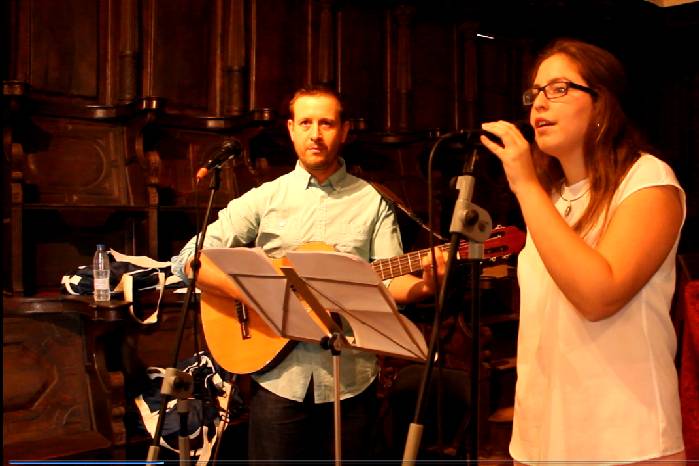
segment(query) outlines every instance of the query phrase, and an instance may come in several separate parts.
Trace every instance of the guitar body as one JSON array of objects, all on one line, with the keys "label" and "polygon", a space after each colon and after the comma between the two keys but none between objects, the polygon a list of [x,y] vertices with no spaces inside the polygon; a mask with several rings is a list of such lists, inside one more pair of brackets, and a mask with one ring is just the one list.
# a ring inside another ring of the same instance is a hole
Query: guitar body
[{"label": "guitar body", "polygon": [[[207,345],[215,361],[225,369],[236,374],[244,374],[261,371],[271,368],[283,359],[293,347],[294,342],[278,336],[262,319],[256,312],[247,310],[247,324],[242,324],[235,306],[243,306],[233,299],[212,293],[201,293],[201,319]],[[246,336],[242,335],[246,327]]]},{"label": "guitar body", "polygon": [[[216,362],[229,372],[240,374],[259,372],[269,369],[283,360],[297,342],[278,336],[254,310],[231,298],[216,294],[202,292],[201,297],[201,319],[207,346]],[[331,246],[317,241],[300,246],[297,250],[315,251],[324,250],[334,250]],[[284,259],[273,259],[273,263],[277,268],[284,263]]]},{"label": "guitar body", "polygon": [[[244,374],[263,371],[269,369],[285,358],[295,343],[276,334],[259,315],[254,309],[245,306],[231,297],[203,292],[201,296],[201,319],[207,345],[216,362],[229,372],[237,374]],[[485,242],[485,257],[491,260],[508,256],[519,251],[523,247],[525,235],[520,231],[511,227],[501,227],[493,230],[492,237]],[[387,259],[380,259],[371,263],[375,271],[382,280],[421,270],[421,257],[428,254],[430,250],[422,250]],[[297,250],[313,251],[334,250],[332,246],[319,242],[303,244]],[[459,247],[460,258],[468,257],[468,243],[462,241]],[[284,264],[285,259],[272,259],[273,264],[278,268]],[[445,250],[448,246],[442,245],[440,249]],[[311,313],[311,318],[317,318]]]}]

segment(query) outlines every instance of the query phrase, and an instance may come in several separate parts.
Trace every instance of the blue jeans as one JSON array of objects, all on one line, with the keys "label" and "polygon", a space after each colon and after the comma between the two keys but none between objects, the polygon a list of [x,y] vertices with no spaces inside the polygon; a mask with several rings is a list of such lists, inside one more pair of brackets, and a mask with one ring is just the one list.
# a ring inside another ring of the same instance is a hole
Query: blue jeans
[{"label": "blue jeans", "polygon": [[[283,464],[285,460],[292,460],[299,464],[303,461],[320,461],[324,464],[331,464],[334,457],[334,403],[314,404],[312,381],[302,403],[279,397],[253,381],[250,403],[248,454],[251,465],[258,461],[265,465],[276,464]],[[375,382],[360,394],[341,402],[342,432],[342,456],[344,460],[355,460],[370,459],[374,449],[378,405]]]}]

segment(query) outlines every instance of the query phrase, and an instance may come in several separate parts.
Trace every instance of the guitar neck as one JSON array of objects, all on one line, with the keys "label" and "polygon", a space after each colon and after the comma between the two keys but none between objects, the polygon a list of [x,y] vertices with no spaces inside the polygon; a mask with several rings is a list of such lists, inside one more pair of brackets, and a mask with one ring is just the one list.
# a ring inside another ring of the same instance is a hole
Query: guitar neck
[{"label": "guitar neck", "polygon": [[[422,270],[422,258],[430,254],[430,249],[423,249],[421,250],[390,258],[384,259],[378,259],[371,263],[374,270],[381,279],[384,280],[393,278]],[[448,249],[448,245],[441,245],[437,248],[443,252]]]}]

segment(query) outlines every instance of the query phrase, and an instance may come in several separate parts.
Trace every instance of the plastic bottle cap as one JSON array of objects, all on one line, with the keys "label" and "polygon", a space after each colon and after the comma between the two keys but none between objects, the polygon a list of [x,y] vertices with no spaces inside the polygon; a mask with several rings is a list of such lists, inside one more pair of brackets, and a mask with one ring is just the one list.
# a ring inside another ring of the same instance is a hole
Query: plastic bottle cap
[{"label": "plastic bottle cap", "polygon": [[106,245],[104,244],[97,244],[97,248],[98,250],[102,250],[106,249]]}]

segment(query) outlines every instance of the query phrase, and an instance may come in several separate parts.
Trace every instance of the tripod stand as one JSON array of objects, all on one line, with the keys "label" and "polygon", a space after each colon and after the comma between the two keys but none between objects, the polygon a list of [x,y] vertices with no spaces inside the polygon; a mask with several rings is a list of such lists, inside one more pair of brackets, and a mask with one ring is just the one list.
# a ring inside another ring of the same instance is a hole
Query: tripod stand
[{"label": "tripod stand", "polygon": [[[456,257],[459,243],[462,237],[469,239],[469,259],[471,266],[472,285],[471,316],[472,339],[471,384],[471,435],[469,443],[469,460],[478,461],[478,420],[480,352],[480,290],[479,281],[483,251],[483,243],[489,236],[492,230],[492,221],[488,212],[471,202],[474,185],[473,170],[477,156],[477,149],[474,149],[464,165],[464,174],[458,177],[456,187],[460,191],[455,203],[450,228],[451,238],[445,273],[435,308],[434,321],[430,338],[428,356],[418,394],[414,420],[410,425],[404,451],[402,464],[406,466],[414,464],[418,452],[423,431],[424,402],[429,389],[435,357],[435,351],[442,311],[450,276]],[[430,168],[432,159],[440,143],[452,136],[447,134],[436,142],[430,154]]]},{"label": "tripod stand", "polygon": [[[177,409],[180,416],[179,453],[180,463],[184,464],[190,460],[189,438],[187,432],[187,417],[189,410],[189,405],[193,392],[193,380],[191,375],[176,369],[181,345],[188,314],[194,302],[197,275],[200,267],[200,253],[202,249],[215,194],[220,186],[220,174],[221,168],[220,165],[214,167],[209,187],[210,193],[201,231],[198,236],[196,241],[187,291],[182,305],[176,338],[176,343],[173,353],[171,366],[166,369],[166,374],[161,389],[161,407],[152,443],[149,447],[147,461],[155,461],[158,457],[166,408],[170,400],[177,398]],[[199,344],[197,336],[198,322],[197,312],[193,312],[193,326],[195,334],[195,345],[198,351]]]}]

